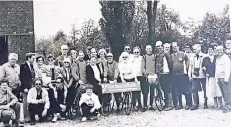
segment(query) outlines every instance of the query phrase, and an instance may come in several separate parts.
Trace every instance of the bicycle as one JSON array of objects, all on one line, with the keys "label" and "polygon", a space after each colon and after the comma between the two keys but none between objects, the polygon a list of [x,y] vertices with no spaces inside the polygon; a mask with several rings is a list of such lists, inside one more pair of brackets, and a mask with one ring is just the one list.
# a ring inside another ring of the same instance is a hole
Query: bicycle
[{"label": "bicycle", "polygon": [[109,98],[104,96],[110,95],[108,94],[103,94],[103,97],[101,103],[102,103],[101,112],[103,116],[109,116],[112,112],[114,109],[114,102],[115,104],[113,93],[112,95],[111,93]]},{"label": "bicycle", "polygon": [[130,92],[123,92],[122,95],[123,93],[122,102],[122,106],[121,110],[123,111],[124,110],[126,115],[130,115],[132,107],[132,93]]},{"label": "bicycle", "polygon": [[152,84],[156,85],[154,86],[155,90],[154,93],[155,91],[154,101],[156,106],[158,110],[158,111],[162,111],[164,108],[165,103],[164,102],[163,94],[159,81],[159,76],[155,74],[147,78],[149,83]]}]

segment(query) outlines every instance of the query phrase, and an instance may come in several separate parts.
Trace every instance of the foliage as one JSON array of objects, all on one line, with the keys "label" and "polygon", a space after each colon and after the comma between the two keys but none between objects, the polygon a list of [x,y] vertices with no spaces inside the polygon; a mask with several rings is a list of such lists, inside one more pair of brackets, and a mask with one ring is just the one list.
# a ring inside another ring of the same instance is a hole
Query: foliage
[{"label": "foliage", "polygon": [[129,43],[129,35],[132,25],[133,18],[135,11],[135,2],[133,1],[100,1],[100,5],[102,6],[101,11],[102,17],[99,22],[100,25],[102,30],[106,37],[106,39],[108,42],[112,49],[112,53],[114,54],[116,59],[118,59],[119,56],[122,51],[123,48],[126,43]]}]

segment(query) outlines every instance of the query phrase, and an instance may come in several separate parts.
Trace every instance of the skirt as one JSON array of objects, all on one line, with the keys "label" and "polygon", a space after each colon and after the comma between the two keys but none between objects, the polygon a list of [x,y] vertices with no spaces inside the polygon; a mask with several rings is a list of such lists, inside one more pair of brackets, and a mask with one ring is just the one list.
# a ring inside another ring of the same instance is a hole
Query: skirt
[{"label": "skirt", "polygon": [[207,97],[213,98],[216,97],[222,97],[221,89],[220,88],[218,84],[218,80],[214,77],[208,77],[210,78],[206,78],[206,89],[207,87],[206,93]]}]

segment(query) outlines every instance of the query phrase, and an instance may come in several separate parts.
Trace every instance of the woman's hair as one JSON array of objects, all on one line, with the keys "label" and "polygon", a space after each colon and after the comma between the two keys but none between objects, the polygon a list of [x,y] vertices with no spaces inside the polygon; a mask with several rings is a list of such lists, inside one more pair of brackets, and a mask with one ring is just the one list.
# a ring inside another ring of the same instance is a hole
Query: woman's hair
[{"label": "woman's hair", "polygon": [[140,47],[137,46],[133,48],[133,51],[137,49],[138,49],[140,53],[141,51]]},{"label": "woman's hair", "polygon": [[57,80],[60,79],[63,84],[64,80],[63,77],[59,76],[55,79]]},{"label": "woman's hair", "polygon": [[0,81],[0,85],[4,84],[2,83],[7,83],[9,86],[9,81],[7,79],[3,79]]},{"label": "woman's hair", "polygon": [[38,56],[37,58],[36,56],[36,61],[37,63],[39,59],[40,59],[41,57],[44,62],[44,57],[42,56]]},{"label": "woman's hair", "polygon": [[38,81],[40,81],[42,86],[43,84],[42,78],[35,78],[33,81],[33,86],[35,86],[35,82]]}]

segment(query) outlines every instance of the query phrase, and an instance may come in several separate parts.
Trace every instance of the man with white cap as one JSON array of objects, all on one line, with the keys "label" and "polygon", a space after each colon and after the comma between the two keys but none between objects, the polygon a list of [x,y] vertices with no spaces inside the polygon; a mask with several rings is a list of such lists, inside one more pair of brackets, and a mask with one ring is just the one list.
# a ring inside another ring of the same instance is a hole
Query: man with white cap
[{"label": "man with white cap", "polygon": [[59,48],[61,48],[61,55],[56,58],[55,63],[57,63],[61,68],[63,66],[63,62],[64,58],[70,58],[70,56],[68,56],[68,52],[69,48],[67,45],[63,45]]},{"label": "man with white cap", "polygon": [[4,64],[0,67],[0,80],[5,79],[7,79],[9,82],[9,86],[12,90],[12,93],[18,97],[19,99],[21,90],[20,88],[21,84],[19,76],[20,74],[20,66],[16,63],[18,60],[18,54],[14,53],[10,53],[8,58],[8,62]]},{"label": "man with white cap", "polygon": [[[124,48],[124,52],[127,52],[129,55],[129,59],[128,57],[129,61],[132,61],[134,57],[132,53],[131,52],[132,49],[131,48],[129,45],[126,45]],[[122,56],[121,58],[122,54],[119,58],[119,64],[122,60]]]},{"label": "man with white cap", "polygon": [[168,111],[169,110],[171,109],[169,103],[169,94],[171,90],[171,82],[170,77],[171,63],[170,48],[170,44],[166,43],[164,44],[164,48],[163,48],[161,40],[160,42],[159,40],[156,44],[157,51],[155,59],[155,66],[156,74],[158,74],[160,84],[162,89],[164,93],[165,103],[164,110]]},{"label": "man with white cap", "polygon": [[205,58],[205,54],[201,52],[201,45],[199,44],[195,44],[193,47],[194,54],[191,57],[189,66],[188,71],[188,75],[192,82],[192,92],[194,105],[192,106],[191,110],[195,110],[198,109],[199,105],[199,96],[198,92],[203,90],[204,94],[204,109],[207,109],[208,107],[207,103],[206,86],[206,77],[203,71],[202,63],[204,58]]},{"label": "man with white cap", "polygon": [[231,66],[231,62],[228,56],[224,53],[224,49],[222,45],[216,47],[217,55],[215,71],[215,78],[218,79],[218,83],[221,89],[222,94],[224,101],[223,112],[226,113],[231,111],[231,88],[229,80],[230,80]]}]

